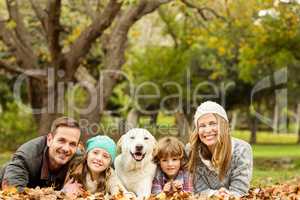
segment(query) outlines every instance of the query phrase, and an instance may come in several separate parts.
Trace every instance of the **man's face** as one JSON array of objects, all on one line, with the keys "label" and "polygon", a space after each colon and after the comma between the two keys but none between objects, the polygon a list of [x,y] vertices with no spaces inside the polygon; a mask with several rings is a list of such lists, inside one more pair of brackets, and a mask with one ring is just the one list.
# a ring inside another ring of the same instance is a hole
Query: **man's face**
[{"label": "man's face", "polygon": [[58,127],[55,132],[54,136],[50,132],[47,136],[47,146],[49,147],[49,151],[48,154],[50,163],[50,167],[56,169],[64,165],[72,158],[75,153],[76,152],[80,137],[80,131],[78,128],[62,127]]}]

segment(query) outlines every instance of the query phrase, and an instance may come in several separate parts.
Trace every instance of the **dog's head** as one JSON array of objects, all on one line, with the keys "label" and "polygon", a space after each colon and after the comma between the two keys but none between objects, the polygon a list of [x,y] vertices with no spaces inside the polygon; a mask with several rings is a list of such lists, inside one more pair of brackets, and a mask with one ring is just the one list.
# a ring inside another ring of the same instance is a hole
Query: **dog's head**
[{"label": "dog's head", "polygon": [[130,130],[127,133],[121,137],[117,145],[119,149],[121,149],[122,154],[129,154],[132,159],[138,162],[142,161],[146,158],[147,159],[152,159],[152,155],[155,151],[157,142],[150,132],[145,129],[139,128],[135,128]]}]

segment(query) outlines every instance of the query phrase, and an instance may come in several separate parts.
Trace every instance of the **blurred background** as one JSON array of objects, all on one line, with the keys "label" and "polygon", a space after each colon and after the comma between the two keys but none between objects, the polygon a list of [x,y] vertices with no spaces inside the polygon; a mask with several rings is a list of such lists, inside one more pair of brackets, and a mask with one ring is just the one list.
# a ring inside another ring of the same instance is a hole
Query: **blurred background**
[{"label": "blurred background", "polygon": [[92,135],[99,134],[110,135],[116,140],[131,127],[145,127],[157,138],[166,135],[175,135],[186,143],[193,128],[193,115],[198,105],[205,100],[217,101],[228,111],[232,136],[251,142],[254,153],[254,169],[253,186],[268,185],[292,179],[300,175],[300,75],[300,25],[300,2],[296,0],[152,0],[56,0],[51,1],[43,0],[2,0],[0,6],[0,165],[4,164],[21,144],[35,137],[47,134],[52,121],[59,116],[66,115],[78,119],[84,130],[84,140]]}]

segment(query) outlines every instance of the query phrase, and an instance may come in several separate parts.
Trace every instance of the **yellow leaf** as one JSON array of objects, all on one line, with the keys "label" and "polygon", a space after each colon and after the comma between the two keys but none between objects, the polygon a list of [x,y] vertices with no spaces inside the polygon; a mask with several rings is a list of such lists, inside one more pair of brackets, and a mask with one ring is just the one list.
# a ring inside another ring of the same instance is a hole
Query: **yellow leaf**
[{"label": "yellow leaf", "polygon": [[18,191],[16,187],[10,186],[8,187],[7,187],[3,189],[4,195],[12,194],[16,194]]},{"label": "yellow leaf", "polygon": [[212,80],[216,80],[222,75],[218,72],[214,72],[210,75],[210,79]]},{"label": "yellow leaf", "polygon": [[166,198],[166,194],[164,192],[162,192],[160,193],[156,196],[159,200],[165,200]]},{"label": "yellow leaf", "polygon": [[9,30],[15,29],[17,25],[15,21],[13,20],[9,20],[6,24],[6,28],[11,29]]},{"label": "yellow leaf", "polygon": [[132,33],[131,34],[133,38],[138,38],[140,36],[140,32],[138,31],[132,31]]},{"label": "yellow leaf", "polygon": [[226,51],[224,47],[219,47],[218,50],[219,55],[223,56],[224,54],[225,56]]}]

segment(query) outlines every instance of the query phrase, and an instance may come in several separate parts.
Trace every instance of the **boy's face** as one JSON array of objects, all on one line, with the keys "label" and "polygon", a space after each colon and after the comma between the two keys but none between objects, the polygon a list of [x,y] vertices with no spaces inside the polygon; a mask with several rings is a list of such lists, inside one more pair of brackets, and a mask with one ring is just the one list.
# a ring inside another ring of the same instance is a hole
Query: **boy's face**
[{"label": "boy's face", "polygon": [[167,157],[165,158],[161,158],[160,161],[160,166],[163,172],[170,178],[175,178],[177,175],[180,168],[181,162],[179,157]]}]

